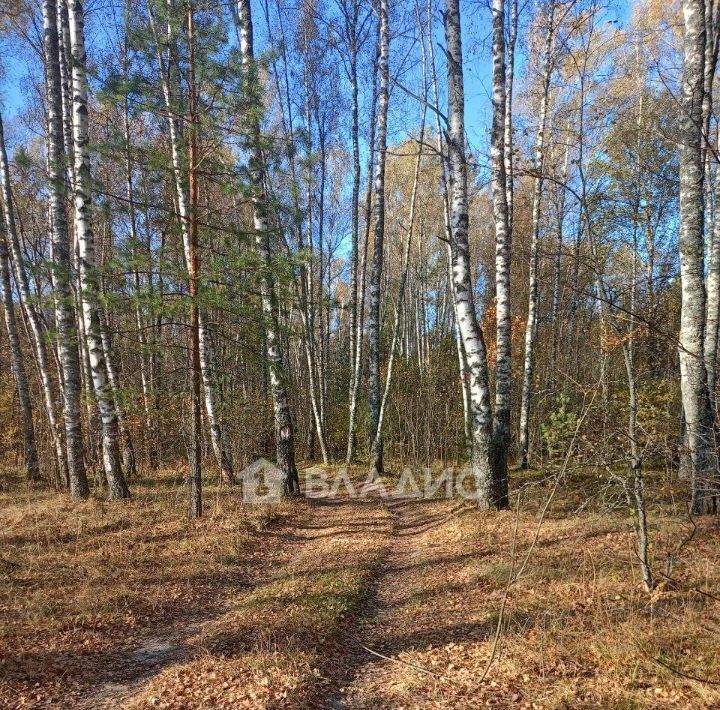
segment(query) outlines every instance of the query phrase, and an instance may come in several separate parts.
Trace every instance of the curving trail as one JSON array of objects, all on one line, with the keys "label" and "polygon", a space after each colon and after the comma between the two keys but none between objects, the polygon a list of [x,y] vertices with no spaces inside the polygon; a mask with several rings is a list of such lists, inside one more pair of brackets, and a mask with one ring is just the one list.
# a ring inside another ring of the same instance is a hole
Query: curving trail
[{"label": "curving trail", "polygon": [[[73,706],[81,708],[224,707],[347,708],[393,707],[406,702],[407,680],[435,678],[437,672],[408,660],[408,653],[459,639],[487,639],[488,625],[469,622],[467,608],[449,603],[447,593],[460,586],[467,554],[448,531],[464,507],[445,501],[381,498],[376,491],[364,498],[340,497],[302,502],[296,517],[281,529],[269,531],[261,562],[225,591],[225,596],[209,600],[207,614],[193,617],[178,616],[170,625],[148,630],[135,647],[106,658],[105,668],[94,687],[80,695]],[[235,686],[257,686],[252,669],[265,664],[270,651],[277,675],[266,695],[246,697]],[[444,604],[438,609],[434,595]]]},{"label": "curving trail", "polygon": [[373,585],[373,593],[359,615],[355,627],[349,631],[342,652],[331,660],[339,669],[334,685],[317,706],[325,708],[363,708],[396,707],[400,699],[393,686],[399,683],[400,696],[404,694],[407,675],[436,678],[435,670],[412,663],[407,657],[407,652],[437,644],[446,644],[454,638],[471,636],[486,637],[486,625],[477,628],[464,623],[465,615],[463,611],[436,608],[430,603],[434,594],[446,592],[456,576],[462,575],[466,555],[460,554],[452,538],[439,534],[465,507],[446,501],[391,498],[382,502],[394,522]]}]

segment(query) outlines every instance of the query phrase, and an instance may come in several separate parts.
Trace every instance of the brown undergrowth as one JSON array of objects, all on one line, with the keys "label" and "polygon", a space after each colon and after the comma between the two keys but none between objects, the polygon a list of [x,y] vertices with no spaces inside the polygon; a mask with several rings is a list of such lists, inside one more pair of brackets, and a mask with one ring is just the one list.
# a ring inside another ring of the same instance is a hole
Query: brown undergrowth
[{"label": "brown undergrowth", "polygon": [[[652,596],[643,592],[635,558],[631,519],[607,490],[605,478],[579,472],[563,481],[544,519],[523,575],[507,588],[537,533],[540,513],[553,483],[550,477],[514,472],[512,489],[521,496],[520,512],[482,513],[446,500],[419,501],[339,498],[325,501],[298,501],[271,509],[243,507],[235,490],[207,487],[207,517],[196,525],[187,522],[183,484],[169,475],[135,485],[132,502],[110,505],[97,499],[77,504],[53,493],[27,489],[13,478],[0,495],[0,616],[0,703],[3,707],[254,708],[460,708],[484,706],[530,708],[720,708],[718,633],[720,622],[720,527],[714,517],[691,522],[682,507],[685,485],[649,476],[652,558],[659,584]],[[498,620],[501,633],[487,680],[480,681],[491,657]]]},{"label": "brown undergrowth", "polygon": [[182,635],[182,627],[216,616],[227,596],[247,586],[280,543],[280,532],[290,519],[302,519],[308,514],[300,502],[260,508],[243,508],[236,489],[206,486],[205,517],[196,523],[188,520],[184,482],[172,472],[157,472],[151,478],[133,482],[133,500],[109,504],[97,496],[79,503],[53,491],[26,488],[20,478],[4,473],[0,507],[0,707],[65,706],[78,702],[90,689],[124,678],[126,660],[149,636]]},{"label": "brown undergrowth", "polygon": [[[551,489],[551,481],[515,472],[515,491],[522,490],[521,512],[482,513],[464,509],[438,525],[421,526],[423,515],[438,518],[438,509],[447,503],[405,503],[397,507],[402,520],[407,518],[409,539],[400,538],[380,583],[381,610],[363,631],[367,646],[387,658],[368,655],[346,690],[348,708],[464,708],[468,707],[557,708],[720,708],[720,610],[719,527],[716,519],[700,519],[691,540],[685,544],[694,527],[678,502],[684,496],[684,483],[671,485],[651,476],[652,555],[659,584],[652,596],[643,591],[635,554],[631,520],[627,511],[608,509],[605,481],[585,473],[564,481],[541,526],[538,541],[519,580],[507,587],[513,567],[516,573],[538,530],[539,513]],[[499,614],[507,593],[495,658],[485,682],[480,682],[491,657]],[[662,576],[669,556],[675,559],[670,580]]]}]

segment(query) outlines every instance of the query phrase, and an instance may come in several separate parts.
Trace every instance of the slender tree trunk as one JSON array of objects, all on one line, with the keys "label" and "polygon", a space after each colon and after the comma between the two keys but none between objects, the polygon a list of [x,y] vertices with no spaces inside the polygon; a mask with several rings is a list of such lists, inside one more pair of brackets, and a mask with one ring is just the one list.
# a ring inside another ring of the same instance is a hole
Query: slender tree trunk
[{"label": "slender tree trunk", "polygon": [[682,400],[685,416],[692,469],[691,475],[692,497],[691,508],[694,513],[710,512],[715,509],[716,497],[713,490],[716,464],[713,448],[713,425],[704,355],[704,334],[706,298],[704,276],[702,125],[702,110],[705,44],[706,38],[703,0],[683,0],[682,5],[685,23],[684,42],[684,66],[682,88],[680,167],[680,235],[679,242],[681,273],[681,319],[679,339],[679,350]]},{"label": "slender tree trunk", "polygon": [[641,569],[645,591],[650,592],[655,588],[649,554],[649,542],[642,461],[637,439],[637,416],[638,412],[637,391],[633,362],[632,349],[628,343],[623,343],[622,350],[627,375],[629,399],[628,426],[627,430],[630,446],[632,479],[632,508],[634,508],[634,524],[637,541],[637,554]]},{"label": "slender tree trunk", "polygon": [[[183,246],[186,268],[189,275],[192,268],[193,256],[189,188],[189,181],[183,176],[184,152],[177,114],[178,110],[175,92],[174,70],[171,57],[167,66],[161,51],[161,47],[153,15],[151,13],[151,24],[161,69],[164,99],[168,114],[170,139],[178,213],[183,241]],[[222,476],[230,482],[234,480],[232,459],[225,443],[217,408],[217,397],[215,385],[210,368],[212,359],[204,316],[199,310],[198,317],[199,358],[201,382],[201,391],[204,391],[205,407],[208,420],[213,451]],[[168,10],[172,11],[172,0],[168,4]],[[168,43],[172,46],[173,38],[169,36]],[[192,364],[193,378],[195,370]]]},{"label": "slender tree trunk", "polygon": [[[189,1],[187,8],[188,74],[188,112],[189,116],[188,165],[188,208],[187,213],[188,241],[186,245],[186,256],[189,286],[190,306],[190,327],[192,375],[191,438],[189,485],[189,513],[191,518],[196,519],[202,517],[202,474],[201,467],[202,445],[202,410],[201,397],[203,376],[202,343],[206,331],[202,328],[199,304],[200,267],[198,227],[199,190],[197,173],[198,159],[197,143],[198,137],[198,114],[195,73],[194,14],[193,4]],[[211,420],[211,433],[213,424]]]},{"label": "slender tree trunk", "polygon": [[350,465],[353,459],[356,442],[356,423],[358,396],[362,369],[362,351],[365,311],[366,278],[367,272],[367,256],[371,223],[372,205],[372,183],[374,171],[376,113],[378,96],[377,83],[377,76],[379,61],[380,43],[377,39],[375,60],[373,64],[371,105],[369,114],[370,118],[367,185],[365,194],[364,217],[365,223],[363,244],[360,255],[357,315],[355,335],[355,353],[354,357],[355,369],[350,391],[348,444],[346,455],[346,465]]},{"label": "slender tree trunk", "polygon": [[377,160],[375,172],[374,203],[374,218],[375,222],[372,267],[369,289],[369,308],[368,327],[369,349],[368,372],[368,392],[370,415],[370,469],[373,475],[380,476],[384,473],[382,432],[379,431],[381,399],[380,382],[380,306],[384,251],[385,213],[385,174],[387,139],[387,122],[389,95],[389,46],[390,42],[387,0],[380,0],[379,7],[380,35],[379,70],[380,80],[377,137]]},{"label": "slender tree trunk", "polygon": [[[266,348],[275,418],[277,464],[284,474],[283,493],[287,495],[297,494],[300,490],[295,458],[294,439],[294,428],[290,410],[286,384],[286,372],[280,347],[271,254],[270,227],[267,212],[267,198],[265,190],[265,168],[261,146],[260,121],[258,114],[254,111],[250,119],[250,178],[253,186],[252,203],[256,247],[262,263],[261,298],[266,334]],[[256,105],[260,106],[259,83],[254,56],[253,29],[250,0],[237,0],[240,45],[246,90],[250,93]]]},{"label": "slender tree trunk", "polygon": [[707,374],[708,389],[713,420],[717,412],[716,395],[717,355],[720,317],[720,228],[717,211],[717,198],[720,193],[720,188],[716,181],[715,190],[715,204],[713,204],[713,195],[711,175],[711,151],[707,149],[710,138],[710,125],[713,107],[713,87],[720,43],[717,38],[720,25],[717,21],[715,4],[714,0],[706,0],[705,9],[705,19],[706,35],[702,113],[703,123],[702,158],[705,174],[706,207],[705,214],[708,242],[708,264],[706,281],[707,297],[706,319],[704,338],[704,355]]},{"label": "slender tree trunk", "polygon": [[528,314],[525,332],[524,372],[521,399],[519,445],[519,465],[525,470],[528,466],[530,412],[533,384],[535,345],[537,332],[538,286],[538,258],[544,162],[545,138],[552,69],[552,50],[553,46],[555,1],[551,0],[549,11],[548,25],[543,54],[544,64],[542,83],[543,87],[539,110],[539,117],[534,168],[536,173],[534,186],[532,216],[532,230],[529,272],[529,291]]},{"label": "slender tree trunk", "polygon": [[[716,391],[717,381],[717,370],[718,338],[720,334],[720,215],[716,215],[708,256],[707,291],[707,304],[704,341],[704,356],[707,373],[708,390],[712,412],[717,413]],[[717,206],[720,197],[720,171],[717,172],[715,186],[715,201]]]},{"label": "slender tree trunk", "polygon": [[44,43],[46,60],[47,92],[49,186],[52,227],[53,282],[56,296],[55,306],[58,335],[58,349],[63,381],[65,436],[66,440],[70,489],[72,497],[84,498],[89,495],[83,452],[80,399],[81,382],[77,340],[77,330],[72,298],[70,244],[65,203],[66,186],[63,163],[64,159],[63,141],[62,88],[58,58],[57,7],[55,0],[43,0]]},{"label": "slender tree trunk", "polygon": [[98,310],[99,318],[99,325],[103,351],[109,383],[112,392],[116,411],[120,440],[122,468],[128,480],[137,476],[137,468],[135,451],[124,408],[119,400],[120,392],[120,378],[113,359],[113,353],[109,326],[103,309],[101,305]]},{"label": "slender tree trunk", "polygon": [[509,27],[507,46],[507,66],[505,82],[506,88],[506,97],[504,111],[504,129],[503,133],[504,149],[504,158],[506,177],[506,197],[509,229],[511,236],[513,231],[514,203],[513,117],[513,96],[514,84],[515,50],[518,26],[518,7],[517,0],[510,0]]},{"label": "slender tree trunk", "polygon": [[[323,287],[322,266],[322,245],[318,262],[319,268],[319,296],[316,300],[313,273],[313,261],[307,266],[301,267],[301,316],[304,328],[304,345],[308,370],[309,392],[315,430],[323,461],[326,466],[329,462],[324,425],[323,358],[322,315],[322,291]],[[304,73],[307,175],[306,182],[306,206],[307,232],[306,245],[312,255],[313,248],[313,220],[312,119],[310,90],[308,73],[310,70],[306,65]],[[320,343],[316,338],[316,325],[320,322]],[[302,237],[302,226],[297,233]],[[303,242],[298,245],[303,249]]]},{"label": "slender tree trunk", "polygon": [[20,243],[15,220],[14,206],[8,159],[5,143],[2,116],[0,116],[0,182],[4,207],[3,214],[15,280],[19,292],[21,305],[26,315],[43,393],[44,400],[56,462],[58,480],[65,486],[69,486],[67,457],[61,422],[59,417],[48,359],[44,329],[33,302],[24,256]]},{"label": "slender tree trunk", "polygon": [[498,506],[503,508],[508,506],[508,453],[510,444],[511,382],[511,313],[510,290],[511,240],[504,148],[504,134],[506,103],[504,0],[493,0],[493,124],[491,138],[492,187],[496,250],[495,269],[497,326],[496,349],[495,406],[493,428],[493,465],[495,492]]},{"label": "slender tree trunk", "polygon": [[[145,425],[144,440],[147,463],[152,470],[156,467],[154,429],[151,413],[152,409],[152,399],[150,369],[148,354],[148,341],[145,330],[145,320],[140,298],[142,283],[138,262],[140,241],[138,232],[133,177],[133,165],[131,143],[129,101],[126,93],[123,102],[123,116],[126,193],[128,208],[131,256],[134,263],[133,276],[135,291],[135,322],[140,350],[139,356],[141,385],[142,390]],[[123,48],[123,68],[127,82],[129,72],[129,52],[127,44],[127,35],[130,28],[130,0],[126,0],[125,9],[125,44]],[[148,248],[148,268],[151,268],[150,257],[150,248]],[[151,276],[147,280],[150,284]]]},{"label": "slender tree trunk", "polygon": [[[441,168],[444,223],[448,262],[448,291],[453,291],[453,267],[454,259],[452,243],[453,243],[450,218],[448,163],[443,144],[443,132],[440,120],[440,108],[434,49],[434,42],[430,40],[429,45],[430,66],[431,70],[436,123],[437,147]],[[462,396],[464,444],[468,454],[472,455],[472,425],[470,409],[470,402],[469,379],[466,366],[466,358],[457,310],[457,301],[452,295],[452,323],[459,366],[459,376]],[[429,24],[428,35],[433,38],[432,21],[432,8],[428,0],[428,20]]]},{"label": "slender tree trunk", "polygon": [[458,327],[462,337],[470,398],[470,413],[472,424],[472,471],[475,481],[478,506],[486,509],[497,504],[494,488],[491,454],[492,442],[492,410],[488,378],[487,356],[482,330],[478,322],[474,301],[474,291],[470,273],[470,258],[468,236],[467,164],[465,154],[464,108],[464,88],[459,0],[446,0],[444,16],[448,70],[448,122],[447,135],[450,199],[450,230],[452,237],[453,271],[452,280]]},{"label": "slender tree trunk", "polygon": [[15,380],[20,408],[24,449],[24,461],[26,473],[26,477],[29,482],[34,482],[40,480],[40,472],[35,437],[32,408],[29,387],[17,326],[14,300],[11,282],[11,278],[5,221],[0,219],[0,298],[3,304],[10,354],[11,369]]},{"label": "slender tree trunk", "polygon": [[401,305],[405,298],[406,287],[414,228],[417,197],[425,134],[428,92],[427,87],[427,65],[425,53],[425,40],[422,23],[418,16],[418,22],[421,41],[423,88],[422,114],[418,144],[418,151],[415,164],[406,238],[404,245],[399,288],[394,314],[393,328],[385,384],[381,400],[378,421],[378,427],[372,447],[373,451],[382,445],[376,440],[381,438],[385,411],[390,390],[400,330]]},{"label": "slender tree trunk", "polygon": [[210,343],[210,333],[205,321],[205,314],[200,310],[198,316],[200,369],[202,386],[201,390],[204,394],[206,412],[210,434],[211,445],[223,479],[230,483],[235,483],[234,467],[231,454],[225,439],[224,429],[220,421],[217,387],[213,377],[213,368],[212,359],[214,351]]},{"label": "slender tree trunk", "polygon": [[[361,173],[359,131],[359,110],[357,60],[358,56],[357,31],[359,2],[353,0],[349,16],[346,16],[346,31],[349,53],[349,74],[351,90],[351,120],[353,163],[353,175],[351,211],[351,235],[350,304],[349,360],[350,372],[348,395],[351,426],[354,426],[355,410],[356,403],[353,396],[355,389],[355,382],[359,377],[360,360],[356,357],[357,347],[359,312],[359,249],[359,210]],[[352,459],[355,439],[354,430],[349,430],[346,458],[347,466]]]},{"label": "slender tree trunk", "polygon": [[562,256],[564,241],[564,233],[565,207],[566,201],[565,184],[567,180],[570,150],[569,142],[566,147],[563,165],[560,176],[560,185],[554,190],[555,196],[557,233],[556,250],[555,254],[551,314],[551,321],[553,330],[550,366],[551,381],[554,385],[556,365],[558,359],[561,330],[561,324],[559,319],[561,295],[561,284]]},{"label": "slender tree trunk", "polygon": [[119,428],[112,388],[108,376],[100,329],[99,309],[100,305],[94,239],[90,221],[91,189],[88,119],[86,61],[83,6],[81,0],[71,0],[69,17],[72,58],[73,141],[75,162],[74,180],[75,228],[79,252],[79,280],[86,340],[95,395],[102,423],[102,439],[103,461],[110,499],[128,498],[129,493],[122,471],[119,444]]}]

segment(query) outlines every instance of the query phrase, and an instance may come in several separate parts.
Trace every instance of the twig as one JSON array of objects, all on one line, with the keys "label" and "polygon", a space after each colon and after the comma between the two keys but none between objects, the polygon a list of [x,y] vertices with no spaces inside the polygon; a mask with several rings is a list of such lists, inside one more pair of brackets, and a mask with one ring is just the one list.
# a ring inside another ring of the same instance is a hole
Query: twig
[{"label": "twig", "polygon": [[548,509],[558,489],[560,483],[566,472],[575,442],[586,417],[592,406],[598,390],[599,382],[594,389],[592,398],[578,421],[561,468],[555,477],[554,484],[546,500],[541,512],[532,541],[524,557],[519,570],[515,574],[516,543],[519,517],[520,494],[518,494],[514,529],[512,541],[511,560],[511,566],[504,592],[498,616],[493,643],[488,661],[479,682],[484,682],[488,674],[496,656],[502,629],[502,624],[509,594],[510,587],[519,580],[535,548]]},{"label": "twig", "polygon": [[720,682],[714,681],[690,674],[685,673],[674,667],[655,657],[651,657],[653,661],[662,667],[668,670],[677,676],[705,684],[716,686],[720,686]]},{"label": "twig", "polygon": [[400,664],[430,675],[441,680],[444,679],[434,672],[424,667],[401,660],[402,659],[387,656],[364,645],[355,637],[351,636],[352,639],[363,649],[369,653],[382,659]]}]

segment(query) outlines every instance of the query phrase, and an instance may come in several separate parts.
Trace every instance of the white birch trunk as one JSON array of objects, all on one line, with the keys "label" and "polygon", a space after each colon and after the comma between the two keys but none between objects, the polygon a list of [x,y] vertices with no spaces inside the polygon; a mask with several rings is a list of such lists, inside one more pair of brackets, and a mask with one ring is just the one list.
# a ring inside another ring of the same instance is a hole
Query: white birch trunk
[{"label": "white birch trunk", "polygon": [[706,41],[704,75],[703,104],[703,164],[705,169],[706,209],[705,219],[707,227],[708,244],[707,303],[704,342],[704,354],[709,394],[713,419],[717,413],[716,394],[717,356],[720,316],[720,224],[717,199],[720,195],[720,187],[717,182],[718,175],[716,171],[715,198],[713,202],[710,151],[707,147],[710,137],[710,121],[713,107],[712,94],[718,54],[720,23],[716,22],[714,2],[707,0],[705,10]]},{"label": "white birch trunk", "polygon": [[400,331],[401,305],[405,297],[406,287],[414,228],[417,197],[425,134],[428,92],[427,87],[427,65],[425,53],[425,40],[422,24],[418,16],[421,46],[423,85],[424,85],[421,122],[418,144],[418,151],[414,169],[413,184],[410,203],[406,239],[403,250],[402,267],[398,294],[395,308],[392,335],[385,384],[381,400],[378,421],[378,426],[372,448],[374,451],[382,445],[377,440],[381,438],[385,411],[392,382],[392,378]]},{"label": "white birch trunk", "polygon": [[511,239],[507,193],[507,183],[504,134],[506,103],[504,0],[493,0],[493,122],[491,136],[491,178],[496,248],[495,269],[497,326],[496,347],[495,406],[493,428],[493,462],[495,493],[498,507],[508,507],[508,489],[507,472],[510,441],[511,385],[511,312],[510,289]]},{"label": "white birch trunk", "polygon": [[4,206],[3,214],[15,281],[19,292],[20,302],[27,318],[34,353],[43,393],[45,407],[54,449],[58,481],[63,485],[68,486],[68,466],[61,421],[59,417],[55,392],[53,386],[45,339],[45,332],[33,302],[31,289],[15,221],[13,196],[2,119],[0,115],[0,184]]},{"label": "white birch trunk", "polygon": [[118,419],[111,385],[108,378],[107,367],[100,330],[99,310],[100,304],[94,240],[90,218],[91,202],[91,187],[88,114],[88,85],[86,71],[86,56],[84,30],[84,13],[81,0],[70,0],[69,22],[72,57],[72,98],[73,120],[75,231],[78,245],[79,267],[79,280],[86,342],[94,391],[102,425],[103,464],[108,486],[108,492],[111,499],[128,498],[129,493],[123,474],[120,456]]},{"label": "white birch trunk", "polygon": [[[299,479],[295,462],[294,427],[290,410],[286,384],[286,374],[280,344],[271,261],[270,228],[267,212],[267,198],[265,190],[265,168],[261,147],[260,120],[256,113],[250,119],[250,176],[253,187],[252,203],[256,247],[262,262],[261,297],[266,335],[266,350],[275,417],[277,464],[284,474],[283,494],[291,495],[299,493]],[[259,92],[260,88],[254,56],[253,27],[250,0],[237,0],[240,44],[246,91],[254,93],[256,105],[260,104]]]},{"label": "white birch trunk", "polygon": [[692,508],[693,513],[709,512],[715,508],[714,476],[716,466],[713,439],[713,425],[704,355],[704,341],[706,298],[704,278],[704,239],[702,135],[702,110],[705,49],[706,36],[703,0],[683,0],[682,5],[685,24],[684,39],[684,66],[682,86],[680,169],[680,226],[681,318],[679,338],[679,351],[682,398],[691,464]]},{"label": "white birch trunk", "polygon": [[18,332],[11,278],[5,221],[0,221],[0,299],[3,305],[10,355],[10,363],[17,390],[22,426],[24,458],[26,477],[29,482],[34,482],[40,480],[40,472],[35,437],[31,399],[26,371]]},{"label": "white birch trunk", "polygon": [[119,400],[120,394],[120,378],[113,359],[113,355],[110,332],[106,315],[101,305],[98,307],[99,325],[104,357],[116,412],[119,432],[122,463],[122,468],[128,481],[137,475],[137,469],[135,452],[124,408]]},{"label": "white birch trunk", "polygon": [[534,368],[535,342],[537,333],[538,285],[538,258],[544,162],[545,138],[552,69],[552,51],[554,40],[554,23],[555,1],[551,0],[543,54],[542,92],[539,110],[539,120],[537,136],[534,169],[536,173],[533,197],[531,249],[529,271],[529,292],[528,313],[525,334],[524,371],[521,399],[519,443],[519,465],[524,469],[528,468],[530,410],[532,394]]},{"label": "white birch trunk", "polygon": [[505,169],[506,173],[506,197],[508,213],[508,222],[510,233],[513,231],[514,199],[513,120],[513,102],[515,55],[518,25],[518,7],[517,0],[510,0],[509,29],[507,47],[506,95],[504,114],[504,129],[503,133]]},{"label": "white birch trunk", "polygon": [[491,454],[492,442],[492,409],[489,390],[487,357],[483,335],[475,309],[473,284],[471,279],[468,234],[467,166],[465,152],[464,107],[464,88],[459,0],[446,0],[444,17],[448,68],[448,120],[447,137],[450,195],[450,226],[452,238],[453,267],[452,280],[458,327],[462,338],[470,399],[470,414],[472,425],[472,471],[475,481],[478,506],[482,508],[492,507],[496,502],[494,491]]},{"label": "white birch trunk", "polygon": [[360,255],[357,314],[355,336],[354,370],[350,390],[348,441],[346,456],[346,465],[350,465],[353,459],[356,442],[356,420],[359,388],[362,370],[362,351],[365,314],[365,305],[367,266],[367,257],[372,207],[372,181],[374,168],[376,112],[378,95],[377,88],[377,78],[379,46],[379,40],[376,44],[376,60],[373,64],[372,85],[372,96],[369,117],[370,115],[368,170],[364,210],[365,224],[363,245]]},{"label": "white birch trunk", "polygon": [[372,265],[369,289],[368,335],[369,345],[368,374],[368,394],[370,414],[370,470],[376,477],[384,473],[382,434],[379,430],[379,421],[381,401],[380,380],[380,333],[381,319],[380,308],[384,253],[385,211],[385,173],[387,142],[387,120],[389,97],[389,54],[390,38],[387,0],[380,0],[379,7],[380,37],[379,70],[380,82],[377,127],[377,160],[375,168],[374,203],[373,215],[375,223]]},{"label": "white birch trunk", "polygon": [[55,306],[58,335],[58,351],[61,368],[64,403],[63,408],[70,488],[71,496],[83,498],[89,496],[83,449],[81,418],[81,386],[76,323],[71,285],[71,267],[70,244],[65,203],[66,186],[64,171],[62,96],[62,85],[58,57],[57,0],[43,0],[44,47],[46,60],[49,188],[52,229],[53,282],[55,293]]},{"label": "white birch trunk", "polygon": [[130,129],[128,101],[126,96],[124,103],[125,168],[126,176],[126,193],[128,204],[131,252],[133,260],[136,264],[134,270],[134,283],[136,291],[135,310],[135,322],[140,350],[140,371],[145,421],[145,440],[147,459],[152,469],[155,463],[154,446],[152,433],[153,425],[151,416],[152,400],[150,370],[147,353],[147,339],[145,333],[145,321],[139,297],[141,286],[140,272],[137,266],[137,248],[139,244],[134,198],[133,171],[130,144]]}]

